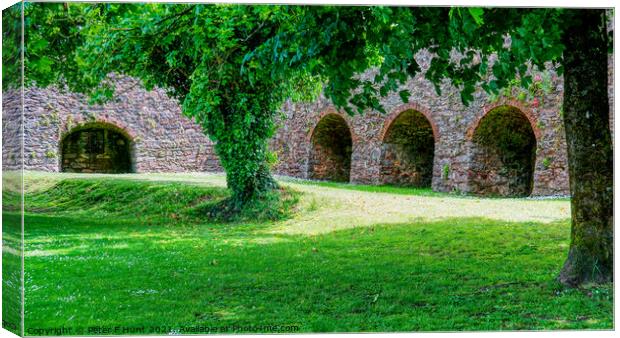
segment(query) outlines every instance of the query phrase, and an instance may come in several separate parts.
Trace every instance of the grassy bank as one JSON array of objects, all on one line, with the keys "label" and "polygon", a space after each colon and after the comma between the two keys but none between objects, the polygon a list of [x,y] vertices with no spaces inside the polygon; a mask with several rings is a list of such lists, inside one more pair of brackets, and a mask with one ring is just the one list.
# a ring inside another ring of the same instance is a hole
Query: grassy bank
[{"label": "grassy bank", "polygon": [[[26,333],[37,334],[36,328],[67,327],[85,330],[92,326],[138,328],[158,327],[166,333],[190,327],[224,327],[246,332],[256,330],[247,326],[280,325],[283,333],[295,326],[299,332],[481,330],[612,328],[612,285],[572,290],[564,289],[554,281],[566,254],[570,230],[570,206],[567,200],[480,199],[455,197],[425,190],[354,188],[290,181],[283,184],[301,197],[289,215],[277,221],[214,222],[200,213],[205,206],[227,197],[222,175],[147,175],[99,176],[28,173],[26,207]],[[7,210],[3,216],[9,220],[19,217],[18,212]]]}]

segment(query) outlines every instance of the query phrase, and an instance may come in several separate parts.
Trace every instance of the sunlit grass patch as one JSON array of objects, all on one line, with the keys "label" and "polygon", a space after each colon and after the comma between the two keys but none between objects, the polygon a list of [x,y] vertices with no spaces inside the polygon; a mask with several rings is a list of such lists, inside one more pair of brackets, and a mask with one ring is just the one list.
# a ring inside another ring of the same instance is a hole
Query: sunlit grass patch
[{"label": "sunlit grass patch", "polygon": [[[102,175],[96,178],[65,176],[26,199],[26,310],[28,327],[89,326],[128,326],[251,325],[264,324],[299,325],[301,332],[565,329],[608,329],[612,327],[613,292],[611,285],[591,286],[576,290],[566,289],[554,281],[565,258],[570,235],[570,206],[567,201],[549,200],[460,198],[446,194],[427,195],[353,190],[284,180],[283,187],[298,192],[299,201],[290,217],[273,221],[247,219],[236,222],[219,222],[196,213],[203,205],[227,196],[221,184],[204,183],[223,178],[204,175],[162,175],[164,181],[141,179],[142,175]],[[6,217],[19,217],[10,211]]]}]

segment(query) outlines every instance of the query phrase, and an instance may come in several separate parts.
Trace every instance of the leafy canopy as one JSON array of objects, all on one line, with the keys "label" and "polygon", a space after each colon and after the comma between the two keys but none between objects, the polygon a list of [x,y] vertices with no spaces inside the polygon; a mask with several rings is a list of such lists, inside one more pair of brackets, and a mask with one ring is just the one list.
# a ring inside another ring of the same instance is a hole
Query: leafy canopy
[{"label": "leafy canopy", "polygon": [[[202,5],[170,4],[84,4],[28,3],[25,7],[26,39],[26,80],[44,86],[63,80],[75,90],[85,91],[98,86],[111,70],[142,78],[147,86],[163,86],[183,101],[191,93],[214,92],[211,103],[216,105],[222,100],[222,87],[231,81],[231,76],[242,78],[252,86],[267,82],[279,84],[274,97],[278,102],[285,96],[308,98],[322,89],[335,105],[351,112],[372,109],[382,111],[378,98],[398,89],[410,77],[422,71],[414,56],[424,48],[434,55],[426,76],[438,89],[445,78],[461,88],[463,101],[468,103],[476,87],[482,85],[485,90],[496,93],[514,78],[520,78],[525,87],[531,82],[528,64],[543,68],[546,61],[560,62],[563,47],[560,42],[563,9],[515,9],[383,7]],[[374,66],[378,70],[372,79],[360,79],[357,75]],[[185,107],[188,112],[195,112],[197,102],[190,100]],[[409,93],[402,91],[400,96],[406,101]],[[98,94],[112,95],[109,90]]]},{"label": "leafy canopy", "polygon": [[[407,80],[422,72],[435,86],[438,93],[447,81],[460,88],[463,103],[471,102],[473,92],[480,86],[490,93],[496,93],[518,79],[525,87],[531,82],[530,67],[543,68],[549,60],[561,69],[562,44],[560,38],[567,15],[562,9],[455,8],[308,6],[265,5],[157,4],[79,4],[25,3],[25,61],[26,83],[44,86],[56,83],[65,84],[74,91],[91,92],[96,100],[113,96],[111,85],[104,80],[112,71],[140,78],[148,88],[157,86],[165,88],[182,103],[184,113],[198,121],[214,142],[235,198],[243,200],[275,186],[268,169],[268,160],[273,158],[267,147],[267,140],[273,135],[275,115],[286,98],[311,99],[321,92],[336,106],[352,114],[372,110],[384,112],[379,99],[396,90],[404,102],[408,102],[409,92],[400,88]],[[422,68],[415,56],[424,49],[433,56],[427,70]]]}]

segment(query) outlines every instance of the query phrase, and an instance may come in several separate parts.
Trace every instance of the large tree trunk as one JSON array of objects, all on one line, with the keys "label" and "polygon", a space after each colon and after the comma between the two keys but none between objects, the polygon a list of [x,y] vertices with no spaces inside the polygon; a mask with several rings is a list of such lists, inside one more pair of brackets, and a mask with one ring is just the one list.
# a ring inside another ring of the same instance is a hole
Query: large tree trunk
[{"label": "large tree trunk", "polygon": [[227,161],[222,161],[225,165],[227,185],[231,192],[231,201],[234,207],[240,209],[253,200],[262,196],[278,187],[277,183],[271,174],[269,167],[265,159],[244,158],[244,154],[239,154],[238,156]]},{"label": "large tree trunk", "polygon": [[233,99],[223,104],[223,110],[218,115],[210,116],[209,121],[221,121],[210,126],[209,135],[214,136],[216,141],[215,148],[226,174],[227,185],[231,192],[230,206],[237,210],[241,210],[250,202],[279,187],[271,174],[268,161],[268,141],[273,135],[274,129],[274,117],[277,111],[273,106],[271,97],[262,93],[270,92],[270,87],[264,88],[257,85],[253,88],[245,83],[244,89],[236,89],[229,96]]},{"label": "large tree trunk", "polygon": [[559,281],[568,286],[576,286],[590,282],[600,283],[612,281],[613,275],[613,156],[609,123],[609,110],[607,85],[607,45],[608,41],[604,10],[567,10],[566,15],[570,17],[571,26],[566,28],[564,38],[565,49],[564,54],[564,119],[568,149],[572,218],[571,242],[568,257],[559,276]]}]

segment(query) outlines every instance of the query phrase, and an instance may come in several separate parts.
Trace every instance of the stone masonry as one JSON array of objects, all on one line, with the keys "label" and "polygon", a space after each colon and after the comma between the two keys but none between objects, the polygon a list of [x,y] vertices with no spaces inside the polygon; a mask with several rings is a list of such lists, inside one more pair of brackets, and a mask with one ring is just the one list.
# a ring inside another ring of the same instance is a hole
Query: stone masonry
[{"label": "stone masonry", "polygon": [[[213,144],[205,135],[200,127],[182,114],[179,103],[167,96],[164,90],[158,89],[147,91],[140,86],[138,81],[126,78],[115,78],[117,85],[116,94],[113,100],[102,105],[89,105],[85,96],[52,89],[26,88],[24,95],[24,166],[26,170],[61,171],[63,157],[61,140],[71,140],[70,134],[80,130],[91,129],[115,130],[127,139],[131,164],[130,172],[176,172],[199,171],[220,171],[221,168],[212,148]],[[10,129],[20,111],[16,109],[4,109],[3,114],[3,135],[11,135],[15,127]],[[5,147],[12,142],[5,138],[3,142],[3,161],[8,164],[12,163],[19,149],[10,149]],[[5,93],[4,98],[5,106],[19,99],[18,93]]]},{"label": "stone masonry", "polygon": [[[519,90],[515,89],[507,96],[492,98],[482,91],[475,92],[474,101],[467,106],[463,105],[457,89],[447,84],[442,85],[442,95],[438,97],[431,83],[419,75],[404,86],[411,94],[408,103],[403,103],[398,93],[390,93],[381,102],[388,114],[370,111],[361,116],[351,117],[337,110],[323,96],[314,102],[306,103],[286,102],[283,108],[285,115],[280,128],[272,142],[272,148],[277,152],[280,162],[275,168],[276,173],[298,177],[308,178],[308,161],[314,129],[324,117],[334,114],[340,115],[347,123],[351,132],[352,146],[350,181],[354,183],[375,184],[386,183],[382,173],[382,161],[385,137],[392,123],[404,112],[413,110],[424,115],[432,127],[434,138],[434,156],[432,173],[432,188],[436,191],[474,192],[471,182],[472,170],[476,166],[472,161],[476,148],[473,138],[478,125],[487,113],[498,107],[509,106],[518,109],[527,120],[536,139],[535,157],[531,195],[568,195],[568,174],[565,136],[561,114],[563,79],[550,70],[545,76],[549,90],[529,99],[518,100]],[[428,66],[428,55],[420,54],[417,59],[423,68]]]},{"label": "stone masonry", "polygon": [[[346,181],[353,183],[428,186],[437,191],[510,195],[565,195],[569,193],[566,142],[562,119],[563,79],[550,69],[533,75],[540,86],[528,92],[518,88],[497,97],[491,97],[482,91],[474,93],[474,101],[467,106],[462,104],[457,88],[444,83],[441,95],[437,95],[431,83],[419,75],[404,86],[411,94],[408,103],[403,103],[398,93],[391,93],[381,99],[387,115],[371,110],[362,115],[349,116],[338,110],[322,96],[313,102],[284,102],[278,130],[269,145],[279,158],[272,171],[277,174],[301,178]],[[102,105],[89,105],[83,96],[54,89],[27,88],[24,94],[23,111],[24,139],[23,156],[25,170],[63,171],[63,142],[81,130],[112,130],[129,143],[130,172],[184,172],[221,171],[212,143],[203,133],[200,127],[182,115],[179,103],[168,97],[163,89],[145,90],[133,79],[116,76],[117,92],[112,101]],[[3,100],[3,169],[18,169],[21,148],[18,141],[21,109],[18,92],[7,92]],[[520,167],[512,171],[511,157],[501,153],[501,149],[513,149],[513,144],[491,149],[491,145],[479,141],[479,125],[492,123],[490,115],[504,116],[503,111],[509,111],[512,117],[507,126],[499,131],[507,134],[497,138],[513,142],[512,134],[518,133],[533,156],[520,156]],[[420,52],[418,60],[423,69],[428,66],[429,56]],[[610,94],[612,90],[613,69],[610,64]],[[613,121],[613,107],[610,102],[610,121]],[[363,76],[373,76],[371,71]]]}]

